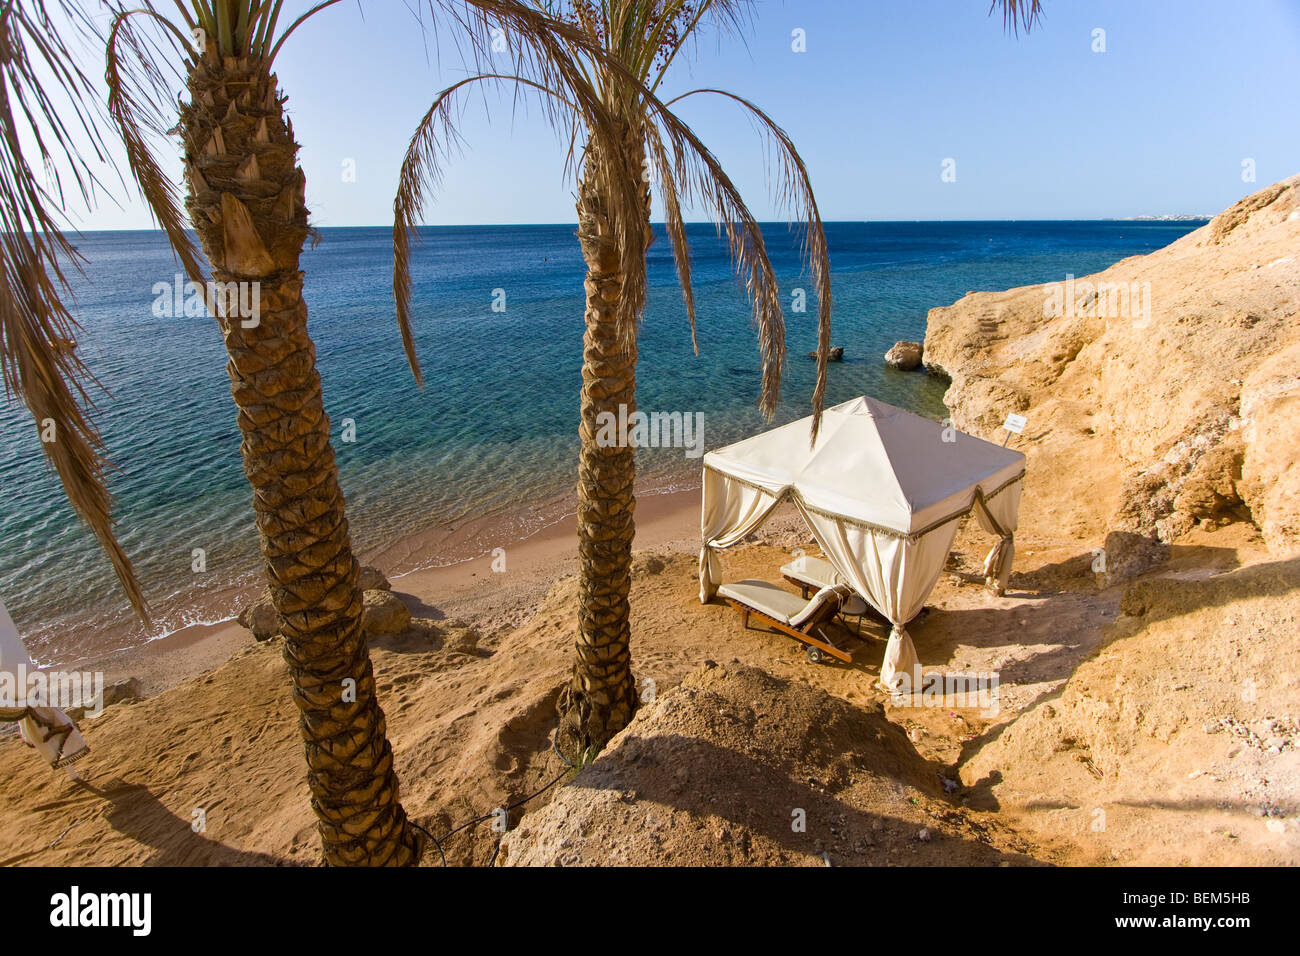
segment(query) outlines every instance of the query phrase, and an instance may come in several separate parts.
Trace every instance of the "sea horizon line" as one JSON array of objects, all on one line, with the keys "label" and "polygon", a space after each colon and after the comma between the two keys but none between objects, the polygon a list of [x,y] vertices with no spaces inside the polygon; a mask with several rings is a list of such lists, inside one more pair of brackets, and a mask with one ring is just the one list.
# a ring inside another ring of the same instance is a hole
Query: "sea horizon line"
[{"label": "sea horizon line", "polygon": [[[973,218],[931,219],[824,219],[823,226],[877,224],[883,225],[924,224],[1091,223],[1114,222],[1118,223],[1163,222],[1208,222],[1215,216],[1204,214],[1170,214],[1079,218],[1017,218],[995,219]],[[416,229],[497,229],[520,228],[571,228],[576,225],[571,222],[526,222],[522,223],[486,223],[430,224],[421,225]],[[164,234],[162,229],[137,227],[94,229],[78,229],[70,227],[69,233],[83,236],[116,233],[146,234],[151,233]],[[393,224],[350,224],[346,225],[319,225],[312,227],[318,230],[356,230],[391,229]],[[758,220],[759,226],[802,226],[802,223],[792,223],[782,220]],[[685,222],[686,227],[716,227],[715,222],[703,220]],[[651,220],[651,226],[665,227],[663,220]]]}]

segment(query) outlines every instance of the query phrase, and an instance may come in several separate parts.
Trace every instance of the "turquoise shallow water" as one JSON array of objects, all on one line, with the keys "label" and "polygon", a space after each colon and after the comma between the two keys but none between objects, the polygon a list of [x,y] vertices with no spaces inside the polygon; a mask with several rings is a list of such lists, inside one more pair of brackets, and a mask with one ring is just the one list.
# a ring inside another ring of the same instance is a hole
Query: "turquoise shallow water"
[{"label": "turquoise shallow water", "polygon": [[[581,359],[583,266],[571,226],[428,228],[416,250],[416,335],[428,387],[416,389],[401,351],[391,303],[391,237],[388,229],[324,229],[320,244],[304,254],[305,287],[354,539],[364,549],[437,526],[510,513],[522,534],[549,518],[573,484]],[[130,618],[107,562],[77,522],[42,458],[24,408],[9,400],[0,410],[0,590],[35,657],[45,663],[96,652],[106,625],[118,633],[117,644],[137,643],[198,619],[192,610],[210,591],[255,580],[257,547],[221,341],[211,318],[156,318],[153,287],[178,272],[160,233],[96,233],[75,239],[88,264],[74,284],[81,354],[108,391],[98,396],[98,421],[118,471],[112,478],[121,535],[160,619],[153,633],[123,630]],[[884,368],[880,356],[895,340],[923,338],[927,309],[953,302],[972,289],[998,289],[1095,272],[1121,258],[1164,246],[1199,224],[1180,222],[1006,222],[998,223],[831,223],[827,227],[833,266],[835,344],[846,347],[846,360],[831,369],[828,405],[865,393],[939,419],[944,413],[941,382]],[[704,412],[706,448],[718,447],[765,427],[756,409],[760,363],[743,291],[711,226],[692,227],[701,356],[694,356],[668,244],[662,236],[650,253],[651,292],[639,350],[638,401],[642,410]],[[789,356],[779,422],[806,415],[814,378],[815,304],[809,296],[808,312],[787,314]],[[645,449],[639,463],[647,487],[667,488],[695,482],[700,464],[677,449]],[[769,249],[789,305],[795,288],[811,289],[800,270],[796,248],[783,225],[767,228]],[[193,548],[206,550],[207,572],[191,571]],[[344,419],[355,422],[356,442],[340,442]],[[505,311],[493,311],[495,289],[505,292]],[[468,556],[450,553],[431,556],[439,564]]]}]

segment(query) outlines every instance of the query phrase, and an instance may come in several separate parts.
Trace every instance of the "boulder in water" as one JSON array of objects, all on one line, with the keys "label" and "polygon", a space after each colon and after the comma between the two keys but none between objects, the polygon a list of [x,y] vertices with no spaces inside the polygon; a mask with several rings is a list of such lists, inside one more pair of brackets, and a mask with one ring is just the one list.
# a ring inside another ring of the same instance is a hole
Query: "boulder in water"
[{"label": "boulder in water", "polygon": [[921,343],[906,341],[898,341],[885,355],[885,362],[891,367],[905,371],[913,371],[922,365],[923,347]]}]

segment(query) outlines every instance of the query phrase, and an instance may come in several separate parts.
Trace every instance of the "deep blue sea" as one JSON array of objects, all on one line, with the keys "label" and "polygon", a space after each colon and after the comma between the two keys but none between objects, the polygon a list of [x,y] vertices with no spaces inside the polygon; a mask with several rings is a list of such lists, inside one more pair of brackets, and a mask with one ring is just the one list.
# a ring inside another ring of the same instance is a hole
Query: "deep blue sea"
[{"label": "deep blue sea", "polygon": [[[428,385],[416,388],[402,353],[391,296],[391,234],[388,228],[322,229],[320,244],[304,253],[305,289],[354,541],[362,552],[427,529],[509,514],[522,535],[562,513],[574,482],[583,326],[583,266],[572,225],[427,228],[415,252],[415,334]],[[135,644],[205,618],[193,609],[234,584],[248,585],[258,574],[257,542],[220,336],[211,318],[158,318],[153,310],[155,284],[172,281],[178,269],[160,233],[91,233],[73,238],[88,264],[74,283],[80,354],[103,385],[96,418],[117,471],[112,477],[119,531],[160,621],[151,633],[129,629],[129,610],[94,539],[77,521],[43,459],[27,409],[10,399],[0,411],[0,591],[36,659],[49,664],[108,649],[96,637],[107,629],[118,645]],[[898,339],[923,339],[927,312],[975,290],[993,290],[1093,273],[1125,257],[1161,248],[1200,224],[1191,222],[1087,222],[833,223],[826,225],[833,267],[833,344],[846,348],[845,362],[831,366],[827,405],[867,393],[938,419],[944,415],[942,382],[885,368],[882,353]],[[712,226],[690,226],[701,355],[695,357],[666,237],[653,244],[649,267],[651,290],[639,348],[638,403],[643,410],[705,412],[705,446],[714,449],[765,427],[757,410],[760,360],[744,291]],[[777,224],[764,230],[788,306],[796,289],[808,289],[808,312],[787,314],[789,357],[779,421],[806,415],[814,381],[815,301],[787,228]],[[677,449],[644,449],[640,461],[643,492],[686,486],[697,480],[699,464]],[[426,555],[427,563],[451,563],[471,554]],[[206,551],[206,572],[191,569],[194,548]],[[355,421],[356,442],[341,442],[344,419]]]}]

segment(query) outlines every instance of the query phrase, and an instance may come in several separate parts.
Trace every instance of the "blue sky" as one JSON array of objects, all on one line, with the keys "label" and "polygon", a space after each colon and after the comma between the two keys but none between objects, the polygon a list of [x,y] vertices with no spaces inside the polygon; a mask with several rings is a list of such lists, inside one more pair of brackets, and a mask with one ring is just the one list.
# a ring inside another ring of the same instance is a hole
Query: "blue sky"
[{"label": "blue sky", "polygon": [[[752,98],[788,130],[805,158],[824,218],[830,220],[1095,218],[1156,214],[1213,214],[1249,192],[1300,171],[1300,0],[1047,0],[1043,23],[1029,35],[1009,36],[983,0],[785,0],[760,0],[745,42],[706,35],[690,62],[680,60],[665,92],[717,86]],[[396,0],[366,0],[364,18],[353,2],[331,8],[297,31],[276,66],[300,143],[315,226],[389,225],[399,165],[411,133],[438,90],[466,74],[443,31],[444,52],[430,51],[410,13]],[[427,213],[428,224],[568,222],[573,218],[572,179],[564,175],[564,149],[535,109],[515,112],[508,97],[467,95],[461,128],[468,147],[449,161],[443,186]],[[760,141],[733,103],[700,99],[682,103],[679,112],[723,161],[760,220],[784,218],[769,198]],[[82,229],[151,228],[144,205],[119,189],[117,199],[88,214],[70,209]],[[806,35],[806,53],[792,51],[792,30]],[[1243,182],[1242,162],[1253,160],[1256,182]],[[955,182],[941,179],[946,159],[955,160]],[[1096,29],[1105,30],[1105,52],[1094,52]],[[344,163],[355,161],[355,182],[344,181]],[[86,72],[103,74],[98,60]]]}]

